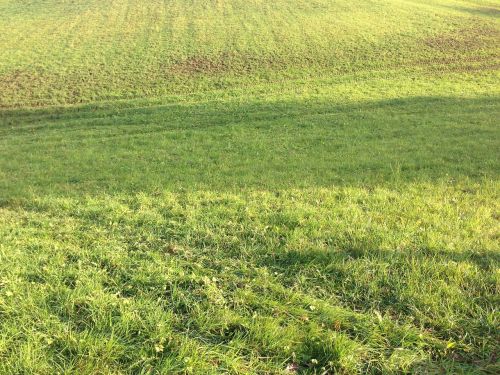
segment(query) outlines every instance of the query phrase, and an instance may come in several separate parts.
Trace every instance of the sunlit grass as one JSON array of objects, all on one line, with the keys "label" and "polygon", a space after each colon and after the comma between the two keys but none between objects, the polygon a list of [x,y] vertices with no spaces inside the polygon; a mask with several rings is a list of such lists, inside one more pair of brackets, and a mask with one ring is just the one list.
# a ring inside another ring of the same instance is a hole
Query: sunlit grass
[{"label": "sunlit grass", "polygon": [[303,370],[355,372],[400,371],[421,366],[458,372],[451,360],[485,365],[485,369],[496,346],[497,317],[495,310],[498,276],[497,227],[498,187],[489,183],[456,186],[407,184],[397,189],[330,188],[232,194],[206,192],[123,195],[80,199],[45,197],[1,209],[1,261],[2,369],[18,372],[46,372],[51,368],[88,372],[107,369],[110,373],[153,369],[166,372],[280,372],[293,363]]},{"label": "sunlit grass", "polygon": [[272,2],[239,0],[198,1],[172,0],[139,1],[133,0],[20,1],[1,0],[0,5],[0,52],[0,106],[33,106],[63,104],[127,98],[161,97],[172,94],[208,93],[215,89],[252,87],[257,83],[281,82],[296,79],[311,81],[312,87],[321,87],[318,77],[332,78],[343,74],[379,71],[388,73],[393,70],[410,73],[417,71],[431,72],[448,71],[463,72],[492,71],[499,64],[498,21],[492,5],[487,3],[447,1],[339,1],[317,0],[311,1],[281,0]]}]

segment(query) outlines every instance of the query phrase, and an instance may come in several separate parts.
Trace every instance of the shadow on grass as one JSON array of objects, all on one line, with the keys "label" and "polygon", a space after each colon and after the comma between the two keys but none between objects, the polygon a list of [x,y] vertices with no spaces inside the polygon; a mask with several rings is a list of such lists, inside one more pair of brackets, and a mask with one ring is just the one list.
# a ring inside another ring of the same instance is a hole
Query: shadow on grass
[{"label": "shadow on grass", "polygon": [[114,105],[87,105],[82,107],[3,111],[0,123],[0,197],[7,198],[35,193],[82,194],[120,193],[162,190],[202,190],[277,189],[335,185],[368,186],[418,180],[497,178],[499,168],[498,159],[499,131],[495,120],[500,113],[497,96],[471,99],[442,97],[415,97],[411,98],[347,104],[315,100],[240,103],[214,102],[191,104],[143,105],[139,102],[124,102]]},{"label": "shadow on grass", "polygon": [[500,9],[493,7],[484,6],[478,7],[473,7],[451,6],[445,6],[448,8],[454,9],[461,12],[468,13],[475,16],[482,16],[491,17],[496,19],[500,17]]},{"label": "shadow on grass", "polygon": [[383,259],[388,259],[397,262],[407,263],[409,259],[419,260],[426,259],[426,260],[433,259],[437,262],[443,262],[451,261],[456,263],[465,262],[474,263],[480,270],[491,272],[495,270],[500,261],[500,254],[494,251],[474,252],[465,252],[439,251],[427,249],[420,249],[409,254],[403,253],[399,251],[388,251],[370,247],[364,248],[346,248],[332,249],[328,251],[314,251],[310,250],[306,252],[302,251],[298,252],[293,251],[281,252],[271,259],[268,259],[268,263],[262,265],[270,267],[276,267],[283,271],[291,272],[295,269],[298,271],[306,265],[316,265],[324,267],[329,264],[346,262],[350,261],[376,258]]},{"label": "shadow on grass", "polygon": [[[482,275],[493,275],[500,262],[500,257],[497,252],[489,251],[475,253],[432,250],[419,250],[410,254],[406,251],[387,251],[375,248],[357,249],[341,248],[328,251],[288,252],[278,251],[271,257],[257,257],[255,267],[264,267],[279,275],[285,287],[294,290],[300,287],[321,298],[333,298],[339,301],[340,305],[356,311],[366,312],[381,311],[389,315],[401,324],[409,321],[413,324],[431,332],[437,337],[457,342],[481,332],[485,345],[481,353],[470,353],[461,349],[451,351],[435,361],[414,364],[420,374],[432,369],[453,369],[458,370],[468,366],[472,369],[492,369],[496,361],[494,323],[480,317],[482,312],[474,312],[470,305],[464,308],[457,298],[474,299],[474,303],[485,309],[494,309],[496,284],[494,277],[483,278],[480,282],[466,278],[462,285],[454,285],[454,292],[448,295],[446,283],[454,279],[452,275],[457,272],[456,268],[466,267],[470,264],[476,265]],[[459,327],[450,328],[446,322],[450,315],[461,315],[463,324]],[[425,310],[433,308],[427,302],[431,299],[440,299],[443,306],[430,313]],[[319,283],[326,285],[320,290],[316,290]],[[420,279],[421,284],[415,290],[415,284]],[[466,322],[465,316],[472,319]],[[297,280],[304,280],[300,285]],[[363,275],[364,269],[368,276]]]}]

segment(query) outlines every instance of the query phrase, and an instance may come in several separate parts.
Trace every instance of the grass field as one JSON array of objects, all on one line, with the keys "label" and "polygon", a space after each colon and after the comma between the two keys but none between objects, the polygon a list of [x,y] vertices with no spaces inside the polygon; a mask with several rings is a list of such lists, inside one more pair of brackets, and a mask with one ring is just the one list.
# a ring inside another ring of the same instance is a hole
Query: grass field
[{"label": "grass field", "polygon": [[421,0],[279,0],[273,1],[195,0],[0,0],[0,374],[402,374],[497,374],[500,370],[500,224],[500,2],[494,1]]}]

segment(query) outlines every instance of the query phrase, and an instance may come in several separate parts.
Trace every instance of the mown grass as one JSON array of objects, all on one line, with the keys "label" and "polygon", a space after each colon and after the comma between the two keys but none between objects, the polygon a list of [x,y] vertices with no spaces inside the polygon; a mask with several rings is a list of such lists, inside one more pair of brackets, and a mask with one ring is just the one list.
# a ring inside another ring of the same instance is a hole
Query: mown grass
[{"label": "mown grass", "polygon": [[[377,186],[411,181],[496,179],[498,170],[498,133],[497,120],[499,114],[497,86],[490,82],[491,76],[487,75],[481,79],[453,76],[437,79],[430,85],[423,80],[373,81],[357,82],[354,89],[345,84],[332,84],[330,91],[309,95],[250,97],[243,103],[234,98],[183,103],[127,102],[86,107],[4,111],[4,124],[0,128],[0,174],[3,178],[0,191],[4,197],[24,196],[30,193],[94,194],[101,192],[151,191],[168,189],[232,191],[243,188],[280,189],[338,185],[351,186]],[[383,86],[388,90],[381,101],[380,94],[362,93]],[[407,97],[397,99],[398,89],[408,91]],[[458,96],[440,96],[445,89],[449,95],[458,90]]]},{"label": "mown grass", "polygon": [[336,77],[342,74],[381,71],[396,69],[404,72],[425,71],[462,71],[495,70],[499,63],[499,32],[495,1],[458,2],[453,0],[427,1],[372,0],[342,1],[313,0],[309,1],[282,0],[266,3],[261,1],[223,0],[204,2],[179,0],[171,1],[158,0],[143,2],[132,0],[17,1],[1,0],[0,5],[1,23],[0,106],[39,106],[131,98],[160,97],[171,94],[208,93],[215,89],[241,88],[247,89],[258,83],[281,82],[293,79],[310,80],[313,88],[320,86],[315,80],[319,77]]},{"label": "mown grass", "polygon": [[499,33],[497,1],[472,1],[260,1],[0,1],[0,374],[237,373],[241,374],[498,373],[499,237]]}]

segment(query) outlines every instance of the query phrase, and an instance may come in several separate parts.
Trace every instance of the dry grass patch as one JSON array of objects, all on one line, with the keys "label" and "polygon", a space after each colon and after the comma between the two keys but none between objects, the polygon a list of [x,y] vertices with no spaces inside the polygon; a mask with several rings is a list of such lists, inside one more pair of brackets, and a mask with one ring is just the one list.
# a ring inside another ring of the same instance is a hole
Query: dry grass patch
[{"label": "dry grass patch", "polygon": [[481,49],[495,47],[498,43],[500,36],[500,30],[495,27],[483,24],[478,24],[477,26],[459,30],[449,33],[443,33],[424,39],[424,45],[440,52],[460,52],[475,51]]}]

